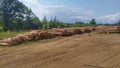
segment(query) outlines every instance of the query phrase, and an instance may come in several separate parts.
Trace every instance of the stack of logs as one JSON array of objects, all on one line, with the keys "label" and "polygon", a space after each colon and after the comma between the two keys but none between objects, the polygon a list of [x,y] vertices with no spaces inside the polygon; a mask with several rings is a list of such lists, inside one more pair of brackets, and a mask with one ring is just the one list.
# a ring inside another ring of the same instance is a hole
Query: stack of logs
[{"label": "stack of logs", "polygon": [[6,45],[7,46],[12,45],[16,45],[29,41],[33,41],[37,40],[48,39],[57,37],[62,36],[70,36],[75,34],[79,34],[88,33],[92,31],[94,31],[95,28],[66,28],[62,29],[58,28],[52,28],[54,29],[45,30],[47,31],[43,30],[34,30],[30,32],[28,32],[24,34],[19,34],[13,37],[4,39],[2,40],[0,40],[0,45]]},{"label": "stack of logs", "polygon": [[115,33],[120,33],[120,26],[100,26],[96,27],[96,32],[100,34],[106,34],[104,33],[108,34]]}]

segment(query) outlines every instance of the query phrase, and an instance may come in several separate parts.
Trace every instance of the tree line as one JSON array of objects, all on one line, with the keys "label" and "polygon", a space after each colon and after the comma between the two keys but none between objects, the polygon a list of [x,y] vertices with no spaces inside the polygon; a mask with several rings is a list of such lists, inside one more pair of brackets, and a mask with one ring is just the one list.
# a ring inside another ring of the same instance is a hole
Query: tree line
[{"label": "tree line", "polygon": [[[92,19],[89,23],[85,23],[80,21],[76,21],[75,23],[65,23],[58,20],[57,17],[52,18],[54,19],[48,20],[47,19],[46,15],[43,19],[43,20],[40,21],[38,17],[32,12],[33,11],[21,2],[17,0],[0,0],[0,31],[7,31],[9,30],[14,31],[27,30],[42,29],[46,29],[57,28],[61,28],[74,27],[78,27],[91,26],[104,25],[102,24],[97,24],[95,20],[96,19]],[[119,23],[114,24],[117,25],[119,24],[120,26],[120,20]],[[107,25],[109,25],[108,23]]]}]

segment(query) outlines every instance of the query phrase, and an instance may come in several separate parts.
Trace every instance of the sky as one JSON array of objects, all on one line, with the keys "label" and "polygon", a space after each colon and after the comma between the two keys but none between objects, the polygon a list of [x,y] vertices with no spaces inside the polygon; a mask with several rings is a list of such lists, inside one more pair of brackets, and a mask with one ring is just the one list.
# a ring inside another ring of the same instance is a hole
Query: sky
[{"label": "sky", "polygon": [[67,22],[67,23],[70,22],[81,21],[88,22],[92,19],[95,18],[97,22],[102,23],[115,23],[119,21],[120,19],[120,6],[119,8],[120,4],[119,5],[120,1],[120,0],[18,0],[22,2],[27,6],[32,9],[32,10],[36,15],[37,16],[42,20],[45,15],[48,19],[54,18],[56,16],[60,21]]}]

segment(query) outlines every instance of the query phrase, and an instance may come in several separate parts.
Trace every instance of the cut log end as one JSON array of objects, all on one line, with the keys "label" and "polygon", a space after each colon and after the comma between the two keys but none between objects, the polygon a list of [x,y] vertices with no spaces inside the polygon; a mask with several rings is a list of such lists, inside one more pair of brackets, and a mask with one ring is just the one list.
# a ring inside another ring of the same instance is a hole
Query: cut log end
[{"label": "cut log end", "polygon": [[1,46],[10,46],[12,44],[6,43],[0,43]]}]

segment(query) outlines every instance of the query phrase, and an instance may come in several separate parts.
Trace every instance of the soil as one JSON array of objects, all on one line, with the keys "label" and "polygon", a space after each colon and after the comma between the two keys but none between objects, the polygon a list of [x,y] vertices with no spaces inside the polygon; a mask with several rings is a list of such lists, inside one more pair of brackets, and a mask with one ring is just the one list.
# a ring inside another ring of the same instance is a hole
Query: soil
[{"label": "soil", "polygon": [[67,37],[63,37],[51,39],[40,41],[27,43],[17,46],[8,47],[0,46],[0,68],[120,68],[120,34],[96,34],[92,33],[90,34],[85,34],[75,35]]}]

